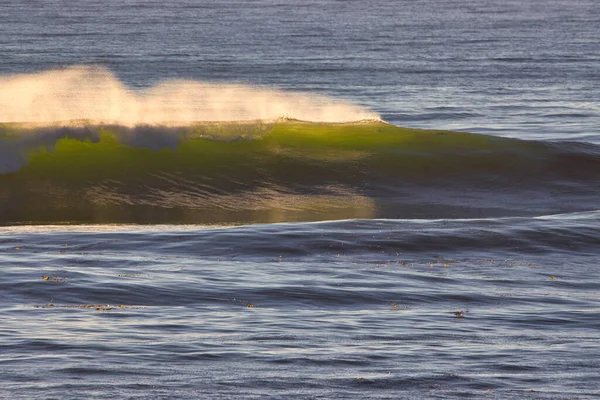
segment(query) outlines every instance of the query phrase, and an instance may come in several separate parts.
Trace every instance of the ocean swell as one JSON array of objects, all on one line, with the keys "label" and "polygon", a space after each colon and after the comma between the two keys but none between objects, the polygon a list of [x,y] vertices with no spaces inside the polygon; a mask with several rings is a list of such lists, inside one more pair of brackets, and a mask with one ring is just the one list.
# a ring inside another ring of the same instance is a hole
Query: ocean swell
[{"label": "ocean swell", "polygon": [[458,132],[407,129],[376,121],[353,123],[314,123],[286,120],[277,122],[197,123],[188,127],[92,125],[35,128],[4,125],[0,131],[0,148],[7,156],[0,179],[0,224],[43,223],[232,223],[298,221],[358,218],[474,218],[516,216],[535,216],[569,212],[596,210],[600,199],[600,147],[588,144],[527,141]]}]

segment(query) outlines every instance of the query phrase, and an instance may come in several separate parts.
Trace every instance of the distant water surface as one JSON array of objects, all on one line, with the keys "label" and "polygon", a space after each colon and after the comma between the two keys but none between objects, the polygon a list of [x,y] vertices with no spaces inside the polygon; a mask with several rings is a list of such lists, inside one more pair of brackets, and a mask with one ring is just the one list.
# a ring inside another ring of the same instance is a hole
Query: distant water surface
[{"label": "distant water surface", "polygon": [[102,1],[83,0],[76,3],[68,1],[0,2],[0,49],[2,53],[1,74],[32,72],[86,63],[106,65],[129,85],[142,88],[166,78],[184,78],[220,82],[238,82],[331,95],[357,101],[382,114],[385,120],[403,126],[461,130],[524,138],[599,140],[600,108],[598,104],[600,51],[597,33],[600,22],[600,10],[595,0],[469,1],[308,1],[292,2],[271,0],[251,1]]}]

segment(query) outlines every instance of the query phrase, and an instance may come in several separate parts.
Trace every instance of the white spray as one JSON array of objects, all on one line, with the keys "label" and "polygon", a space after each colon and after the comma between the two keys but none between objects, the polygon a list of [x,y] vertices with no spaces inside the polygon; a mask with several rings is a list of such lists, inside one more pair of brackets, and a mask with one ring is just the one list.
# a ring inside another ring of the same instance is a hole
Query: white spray
[{"label": "white spray", "polygon": [[0,77],[0,123],[25,123],[55,125],[77,120],[84,120],[100,124],[117,124],[126,126],[147,125],[169,125],[184,126],[203,121],[221,121],[276,120],[282,117],[317,122],[349,122],[367,119],[379,119],[379,115],[369,110],[349,102],[305,93],[299,93],[234,84],[218,84],[187,80],[169,80],[145,90],[137,91],[128,88],[107,69],[95,66],[76,66],[68,68],[37,73],[6,76]]}]

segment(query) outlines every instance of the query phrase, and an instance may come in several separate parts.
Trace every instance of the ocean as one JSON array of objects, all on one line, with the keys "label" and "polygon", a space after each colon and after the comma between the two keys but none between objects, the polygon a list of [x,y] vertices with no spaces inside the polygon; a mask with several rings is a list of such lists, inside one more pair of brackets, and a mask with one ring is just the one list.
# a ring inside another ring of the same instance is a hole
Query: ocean
[{"label": "ocean", "polygon": [[261,399],[265,398],[332,399],[600,399],[600,63],[600,8],[595,0],[419,1],[260,0],[246,1],[0,1],[0,399],[154,398],[159,399]]}]

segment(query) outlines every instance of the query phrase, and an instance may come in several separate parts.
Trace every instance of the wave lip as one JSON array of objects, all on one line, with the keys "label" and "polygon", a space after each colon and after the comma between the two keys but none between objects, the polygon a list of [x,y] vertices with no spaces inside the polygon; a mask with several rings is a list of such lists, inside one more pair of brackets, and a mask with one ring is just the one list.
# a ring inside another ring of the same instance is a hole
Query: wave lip
[{"label": "wave lip", "polygon": [[315,122],[350,122],[367,119],[381,119],[378,114],[353,103],[323,96],[236,84],[210,83],[192,80],[168,80],[141,91],[132,90],[125,85],[108,69],[98,66],[76,66],[68,68],[35,73],[0,77],[0,123],[26,123],[51,126],[60,125],[62,121],[83,120],[97,124],[113,124],[126,126],[153,125],[189,126],[194,123],[206,121],[237,121],[260,120],[273,121],[282,117]]}]

